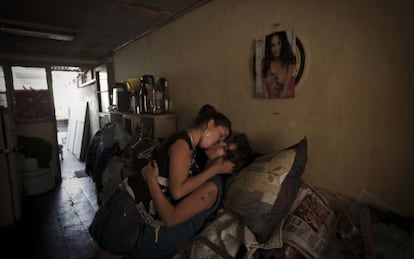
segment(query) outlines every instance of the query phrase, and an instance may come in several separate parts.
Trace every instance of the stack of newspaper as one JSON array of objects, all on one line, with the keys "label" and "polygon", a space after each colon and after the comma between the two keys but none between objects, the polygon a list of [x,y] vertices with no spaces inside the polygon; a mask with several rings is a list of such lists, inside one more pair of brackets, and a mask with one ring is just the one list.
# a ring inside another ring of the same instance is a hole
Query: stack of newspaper
[{"label": "stack of newspaper", "polygon": [[300,190],[290,210],[283,227],[283,243],[288,245],[294,248],[307,258],[350,258],[367,258],[368,250],[364,236],[362,225],[362,211],[355,207],[351,200],[324,190],[313,187],[308,184],[304,184]]}]

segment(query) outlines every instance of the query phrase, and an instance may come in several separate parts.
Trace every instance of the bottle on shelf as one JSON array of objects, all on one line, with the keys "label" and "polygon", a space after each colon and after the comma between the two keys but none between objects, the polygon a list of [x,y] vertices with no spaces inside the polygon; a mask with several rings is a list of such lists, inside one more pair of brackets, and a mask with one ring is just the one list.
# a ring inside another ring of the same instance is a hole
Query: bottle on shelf
[{"label": "bottle on shelf", "polygon": [[135,92],[134,90],[132,93],[131,91],[130,107],[131,105],[130,111],[131,109],[132,113],[140,113],[139,110],[139,100],[137,94],[136,90]]},{"label": "bottle on shelf", "polygon": [[144,83],[143,78],[144,77],[141,77],[139,93],[139,113],[140,113],[144,114],[149,112],[148,109],[148,100],[147,89]]},{"label": "bottle on shelf", "polygon": [[146,88],[147,94],[147,112],[145,113],[152,113],[154,109],[154,98],[153,94],[154,86],[154,76],[150,75],[143,75],[142,78],[143,83]]},{"label": "bottle on shelf", "polygon": [[170,111],[170,95],[168,86],[168,82],[165,78],[164,83],[163,91],[164,103],[164,113],[169,113]]},{"label": "bottle on shelf", "polygon": [[159,77],[156,77],[154,86],[153,91],[153,104],[154,102],[153,110],[153,114],[162,114],[164,113],[163,106],[163,89],[162,87],[163,81],[164,80]]}]

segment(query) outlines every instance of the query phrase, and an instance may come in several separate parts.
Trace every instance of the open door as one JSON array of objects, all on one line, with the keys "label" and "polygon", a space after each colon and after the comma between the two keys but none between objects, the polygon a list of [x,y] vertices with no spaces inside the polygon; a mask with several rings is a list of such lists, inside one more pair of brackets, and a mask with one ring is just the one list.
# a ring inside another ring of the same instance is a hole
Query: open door
[{"label": "open door", "polygon": [[[13,102],[11,105],[13,109],[16,122],[16,131],[18,136],[41,139],[49,143],[52,147],[52,157],[49,166],[48,175],[39,175],[39,181],[46,178],[50,187],[53,180],[53,188],[55,182],[60,181],[61,177],[57,139],[57,134],[55,114],[50,68],[48,67],[38,67],[10,66],[12,90],[11,93],[13,97]],[[25,168],[26,164],[30,158],[19,155],[19,163],[22,171],[23,185],[25,182],[25,176],[24,172],[29,172],[34,174],[38,168],[34,168],[35,166],[30,165],[30,168]],[[24,186],[24,190],[30,189],[33,186]]]}]

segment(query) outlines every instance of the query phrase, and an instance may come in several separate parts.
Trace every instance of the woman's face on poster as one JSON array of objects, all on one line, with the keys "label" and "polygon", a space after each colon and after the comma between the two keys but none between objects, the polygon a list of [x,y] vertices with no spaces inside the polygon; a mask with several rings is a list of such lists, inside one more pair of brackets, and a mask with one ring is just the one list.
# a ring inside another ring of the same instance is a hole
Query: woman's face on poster
[{"label": "woman's face on poster", "polygon": [[271,51],[273,56],[276,57],[280,56],[281,46],[282,48],[282,43],[278,36],[277,35],[273,35],[271,39]]}]

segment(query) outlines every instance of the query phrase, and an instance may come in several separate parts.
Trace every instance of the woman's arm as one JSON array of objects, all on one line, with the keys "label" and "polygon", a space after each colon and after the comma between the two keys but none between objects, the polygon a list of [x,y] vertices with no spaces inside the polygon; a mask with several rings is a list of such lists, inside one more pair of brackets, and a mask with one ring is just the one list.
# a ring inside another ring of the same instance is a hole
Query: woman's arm
[{"label": "woman's arm", "polygon": [[233,163],[222,158],[216,159],[212,164],[196,175],[189,177],[189,172],[191,164],[191,153],[186,142],[182,140],[179,140],[171,146],[169,152],[170,152],[169,167],[169,191],[174,199],[180,199],[199,188],[208,180],[214,176],[221,173],[231,173],[234,165]]},{"label": "woman's arm", "polygon": [[143,171],[154,205],[156,210],[167,227],[171,227],[181,223],[189,219],[202,211],[212,207],[216,202],[218,190],[216,184],[210,181],[206,182],[196,190],[182,200],[174,207],[162,192],[157,180],[158,172],[158,167],[155,161],[153,163],[146,166]]}]

